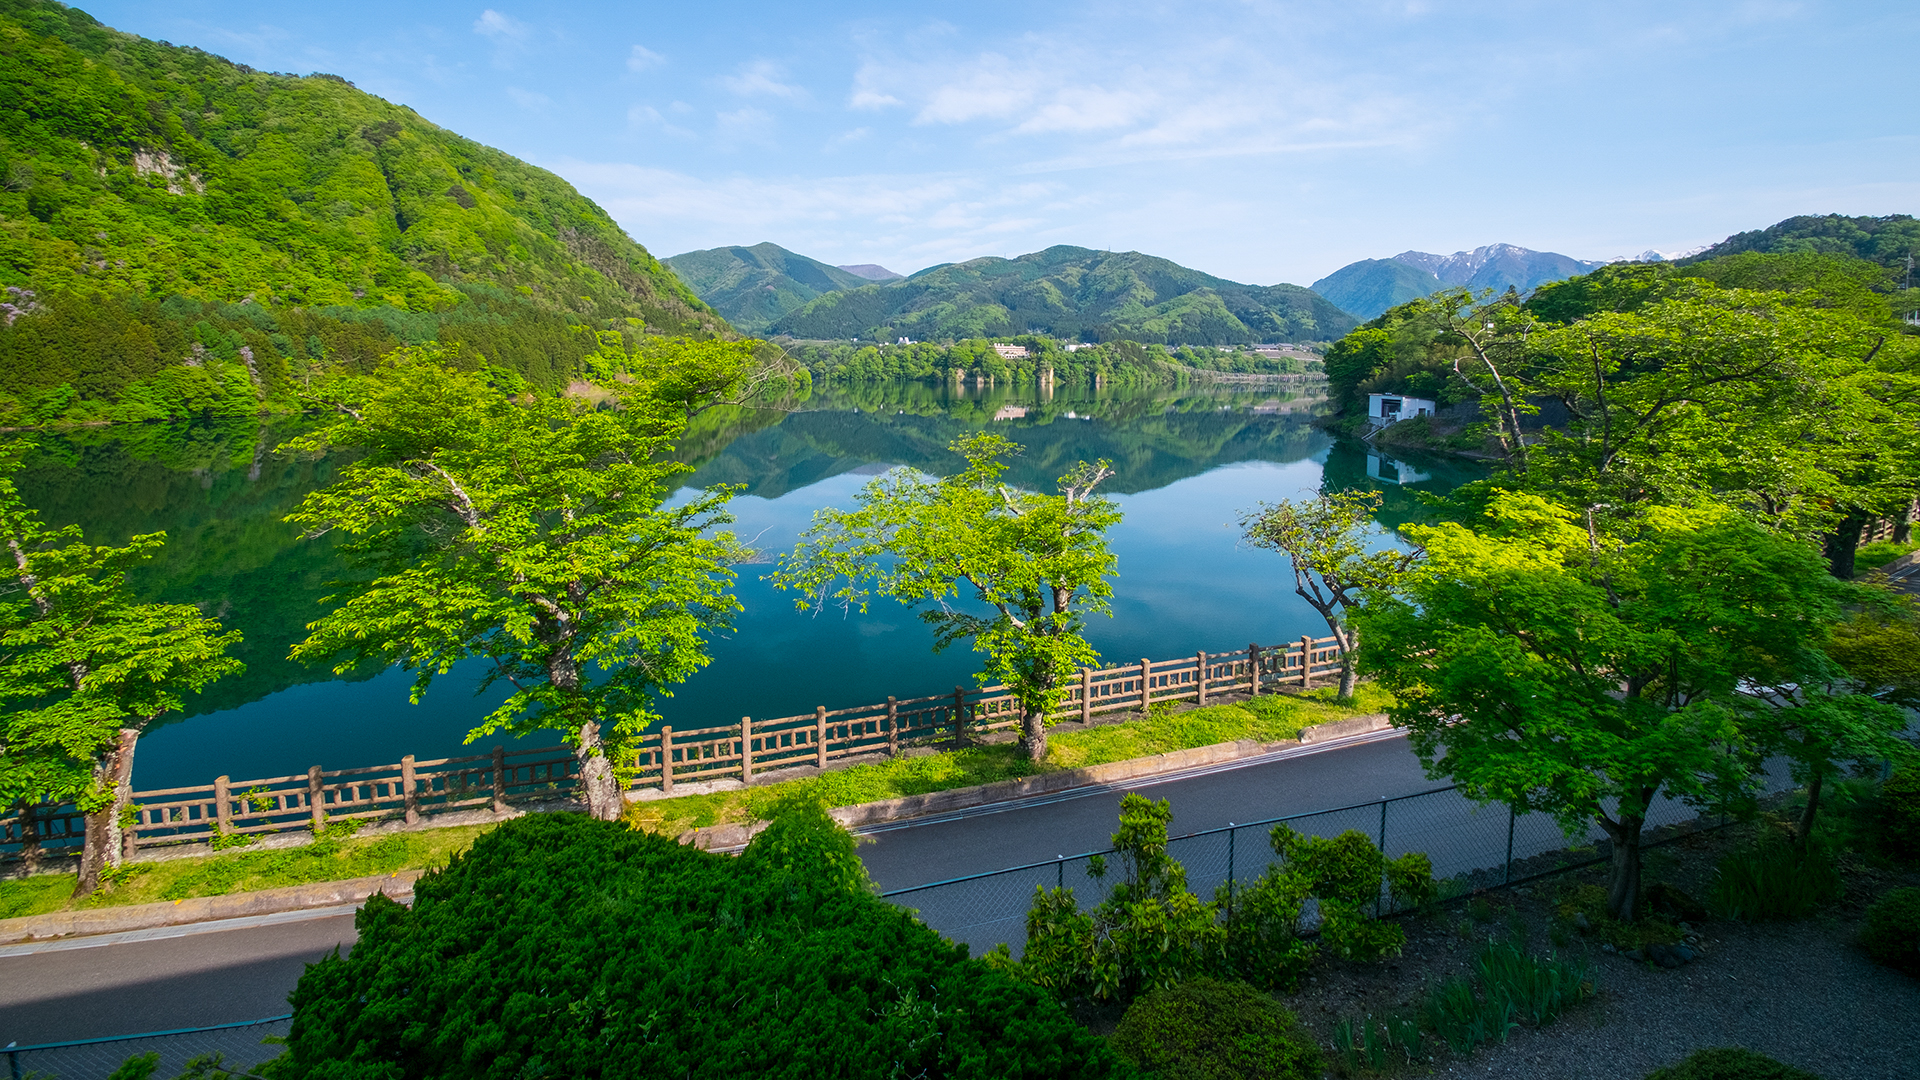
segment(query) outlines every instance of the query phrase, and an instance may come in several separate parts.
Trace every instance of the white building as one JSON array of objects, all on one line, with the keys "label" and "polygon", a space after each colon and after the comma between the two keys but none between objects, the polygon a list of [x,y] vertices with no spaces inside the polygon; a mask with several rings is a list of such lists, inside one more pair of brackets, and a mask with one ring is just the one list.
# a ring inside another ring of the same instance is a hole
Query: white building
[{"label": "white building", "polygon": [[1005,359],[1018,359],[1025,358],[1029,355],[1027,347],[1022,346],[996,343],[991,346],[998,355]]},{"label": "white building", "polygon": [[1407,418],[1434,415],[1437,411],[1435,401],[1394,394],[1369,394],[1368,419],[1377,426],[1385,426]]}]

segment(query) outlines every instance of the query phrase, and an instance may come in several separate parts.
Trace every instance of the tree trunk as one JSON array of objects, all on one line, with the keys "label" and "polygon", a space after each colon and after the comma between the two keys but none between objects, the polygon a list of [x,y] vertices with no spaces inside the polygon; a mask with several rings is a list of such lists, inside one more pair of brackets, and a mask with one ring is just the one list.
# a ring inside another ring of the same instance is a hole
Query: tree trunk
[{"label": "tree trunk", "polygon": [[1028,710],[1023,715],[1020,748],[1023,754],[1028,760],[1038,763],[1044,761],[1047,755],[1046,717],[1044,712]]},{"label": "tree trunk", "polygon": [[132,765],[140,729],[123,727],[118,730],[113,749],[95,768],[95,783],[110,790],[112,796],[106,806],[87,815],[81,864],[74,897],[83,897],[99,890],[105,869],[123,865],[127,853],[128,833],[121,823],[122,816],[130,802]]},{"label": "tree trunk", "polygon": [[1808,787],[1808,798],[1797,828],[1796,847],[1803,858],[1810,853],[1810,840],[1823,788],[1824,773],[1816,770]]},{"label": "tree trunk", "polygon": [[1633,922],[1637,913],[1637,904],[1641,889],[1641,835],[1644,817],[1623,815],[1617,823],[1601,816],[1600,823],[1611,842],[1611,864],[1607,903],[1607,915],[1622,922]]},{"label": "tree trunk", "polygon": [[579,765],[578,785],[589,815],[594,818],[608,821],[619,820],[623,807],[622,795],[610,761],[605,754],[597,721],[589,721],[581,725],[575,754]]},{"label": "tree trunk", "polygon": [[1339,689],[1339,700],[1344,702],[1352,700],[1357,684],[1357,632],[1349,628],[1343,633],[1337,629],[1335,635],[1341,651],[1341,667]]},{"label": "tree trunk", "polygon": [[1894,519],[1892,535],[1891,539],[1894,543],[1903,544],[1910,542],[1912,527],[1912,518],[1915,507],[1914,503],[1910,502],[1902,507]]},{"label": "tree trunk", "polygon": [[1843,580],[1851,580],[1854,576],[1854,562],[1859,546],[1859,541],[1865,526],[1870,519],[1866,512],[1853,507],[1836,525],[1834,531],[1827,536],[1825,546],[1831,576]]}]

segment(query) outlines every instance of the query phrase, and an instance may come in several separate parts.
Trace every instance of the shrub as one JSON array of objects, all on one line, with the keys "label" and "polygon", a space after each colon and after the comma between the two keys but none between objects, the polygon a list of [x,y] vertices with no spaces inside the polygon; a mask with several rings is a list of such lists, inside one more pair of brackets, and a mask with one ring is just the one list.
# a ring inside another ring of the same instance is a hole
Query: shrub
[{"label": "shrub", "polygon": [[1896,771],[1881,785],[1879,796],[1880,827],[1878,831],[1889,854],[1910,861],[1920,861],[1920,768],[1907,767]]},{"label": "shrub", "polygon": [[1161,1080],[1312,1080],[1321,1076],[1322,1058],[1311,1036],[1299,1026],[1292,1014],[1267,995],[1244,983],[1198,978],[1142,996],[1128,1009],[1113,1036],[1113,1046],[1129,1059]]},{"label": "shrub", "polygon": [[1920,978],[1920,888],[1906,887],[1892,890],[1870,906],[1860,938],[1861,945],[1875,962]]},{"label": "shrub", "polygon": [[1656,1070],[1647,1076],[1645,1080],[1821,1080],[1817,1075],[1787,1065],[1765,1056],[1737,1046],[1699,1050],[1676,1065]]},{"label": "shrub", "polygon": [[575,815],[532,815],[500,825],[442,871],[420,880],[412,910],[375,896],[355,919],[360,937],[352,953],[310,965],[291,998],[295,1012],[284,1076],[442,1077],[743,1075],[796,1078],[901,1075],[956,1077],[1121,1076],[1129,1067],[1042,990],[1007,979],[874,894],[850,861],[853,841],[814,804],[786,807],[738,859],[714,855],[656,836]]},{"label": "shrub", "polygon": [[1783,842],[1771,842],[1726,856],[1720,861],[1709,893],[1708,908],[1719,917],[1749,921],[1789,920],[1805,917],[1839,896],[1844,886],[1830,857],[1817,850],[1803,856]]},{"label": "shrub", "polygon": [[1490,1001],[1510,1002],[1515,1016],[1536,1026],[1549,1024],[1567,1009],[1595,994],[1596,982],[1591,965],[1582,960],[1564,959],[1551,954],[1543,958],[1528,953],[1516,943],[1490,943],[1477,957],[1474,966]]}]

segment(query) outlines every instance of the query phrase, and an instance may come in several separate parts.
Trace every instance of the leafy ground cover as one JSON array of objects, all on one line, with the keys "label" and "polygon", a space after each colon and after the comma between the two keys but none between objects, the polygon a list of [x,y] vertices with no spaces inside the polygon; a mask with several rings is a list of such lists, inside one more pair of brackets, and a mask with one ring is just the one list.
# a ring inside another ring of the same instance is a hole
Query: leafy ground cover
[{"label": "leafy ground cover", "polygon": [[1919,545],[1911,543],[1897,543],[1890,541],[1879,541],[1859,547],[1856,553],[1854,568],[1856,576],[1863,576],[1872,571],[1881,568],[1912,551]]},{"label": "leafy ground cover", "polygon": [[767,806],[793,791],[804,790],[833,807],[929,793],[1241,740],[1264,742],[1293,738],[1309,726],[1384,711],[1393,699],[1377,687],[1362,685],[1349,705],[1337,703],[1331,690],[1261,696],[1202,708],[1156,707],[1148,717],[1129,713],[1123,722],[1096,721],[1094,725],[1063,724],[1051,730],[1048,760],[1037,765],[1023,759],[1016,744],[991,744],[934,754],[861,764],[813,777],[779,782],[751,789],[691,795],[636,804],[628,810],[628,822],[646,830],[676,835],[689,828],[765,819]]},{"label": "leafy ground cover", "polygon": [[[1057,727],[1048,761],[1039,768],[1021,758],[1014,744],[986,745],[862,765],[762,787],[635,804],[629,812],[628,823],[648,831],[674,835],[692,827],[764,818],[775,801],[796,790],[808,791],[832,807],[933,792],[1238,740],[1275,741],[1294,737],[1307,726],[1383,710],[1390,700],[1383,691],[1363,684],[1351,705],[1336,704],[1327,690],[1303,695],[1272,695],[1203,708],[1156,708],[1150,716],[1084,727],[1074,724]],[[0,918],[210,896],[442,866],[492,825],[471,825],[365,837],[336,836],[313,845],[271,850],[243,850],[132,865],[129,874],[93,896],[73,901],[74,874],[50,874],[0,881]]]}]

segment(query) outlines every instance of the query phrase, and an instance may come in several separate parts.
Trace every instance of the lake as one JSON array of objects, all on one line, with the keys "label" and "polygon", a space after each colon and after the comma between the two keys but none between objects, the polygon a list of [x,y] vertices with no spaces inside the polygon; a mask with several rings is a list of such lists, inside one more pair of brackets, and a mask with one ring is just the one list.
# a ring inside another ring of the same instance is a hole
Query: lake
[{"label": "lake", "polygon": [[[1326,633],[1318,615],[1295,595],[1288,560],[1240,541],[1237,517],[1260,502],[1311,495],[1324,488],[1375,487],[1388,495],[1380,516],[1391,525],[1421,514],[1414,491],[1442,492],[1480,473],[1457,461],[1393,460],[1357,443],[1338,443],[1309,422],[1319,403],[1313,383],[1288,385],[1155,388],[965,389],[914,384],[827,389],[789,410],[716,410],[700,417],[682,444],[681,458],[696,466],[678,499],[711,484],[740,484],[733,529],[766,560],[740,567],[736,592],[744,607],[731,634],[712,643],[713,663],[660,704],[666,721],[683,729],[934,693],[973,683],[978,658],[964,647],[932,653],[932,633],[910,610],[882,601],[865,614],[803,613],[761,579],[822,506],[850,507],[862,484],[894,465],[947,474],[961,465],[947,448],[959,434],[990,427],[1022,446],[1008,473],[1015,484],[1045,490],[1078,459],[1110,459],[1117,473],[1103,488],[1126,515],[1109,536],[1119,560],[1112,619],[1094,618],[1088,636],[1109,664],[1236,649]],[[91,543],[123,543],[132,534],[165,530],[170,539],[161,558],[136,572],[133,585],[144,597],[196,603],[245,635],[246,674],[215,685],[180,716],[147,732],[136,757],[135,788],[147,789],[299,773],[316,764],[329,769],[483,752],[500,740],[465,746],[464,736],[504,695],[475,696],[476,670],[456,667],[417,705],[407,702],[411,676],[395,670],[335,674],[286,659],[338,573],[331,539],[305,540],[281,519],[306,493],[334,479],[336,462],[281,456],[274,449],[295,427],[243,424],[119,428],[41,439],[18,483],[49,524],[79,523]],[[544,734],[526,738],[530,746],[560,741]]]}]

